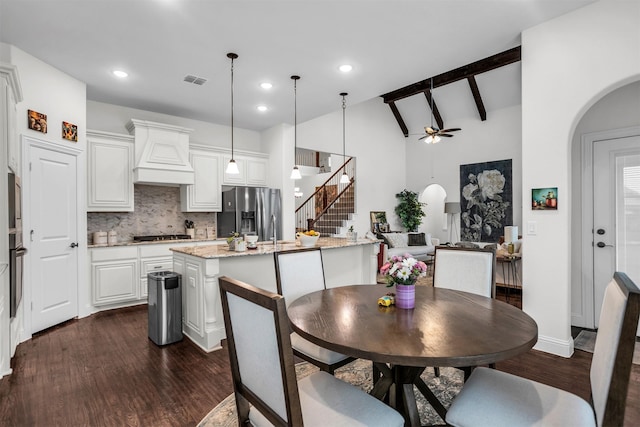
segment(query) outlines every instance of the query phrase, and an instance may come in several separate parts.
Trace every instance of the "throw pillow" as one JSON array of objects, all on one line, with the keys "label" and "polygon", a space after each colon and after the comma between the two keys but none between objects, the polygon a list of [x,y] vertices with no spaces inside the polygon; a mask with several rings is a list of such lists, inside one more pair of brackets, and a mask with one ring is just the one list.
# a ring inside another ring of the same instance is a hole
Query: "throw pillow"
[{"label": "throw pillow", "polygon": [[426,246],[426,241],[425,234],[423,233],[410,233],[408,236],[408,246]]},{"label": "throw pillow", "polygon": [[383,238],[386,244],[391,248],[404,247],[408,247],[408,237],[406,233],[382,233]]},{"label": "throw pillow", "polygon": [[470,242],[466,242],[458,242],[454,245],[457,247],[470,248],[477,248],[481,247],[477,244]]}]

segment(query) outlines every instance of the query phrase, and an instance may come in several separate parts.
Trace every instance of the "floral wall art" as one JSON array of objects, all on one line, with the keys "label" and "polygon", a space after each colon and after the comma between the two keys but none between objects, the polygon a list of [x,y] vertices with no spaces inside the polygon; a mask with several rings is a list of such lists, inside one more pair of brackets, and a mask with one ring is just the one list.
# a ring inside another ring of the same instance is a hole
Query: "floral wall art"
[{"label": "floral wall art", "polygon": [[498,242],[506,225],[512,225],[513,212],[512,169],[512,159],[464,165],[460,165],[461,235],[461,241],[484,242],[494,243]]}]

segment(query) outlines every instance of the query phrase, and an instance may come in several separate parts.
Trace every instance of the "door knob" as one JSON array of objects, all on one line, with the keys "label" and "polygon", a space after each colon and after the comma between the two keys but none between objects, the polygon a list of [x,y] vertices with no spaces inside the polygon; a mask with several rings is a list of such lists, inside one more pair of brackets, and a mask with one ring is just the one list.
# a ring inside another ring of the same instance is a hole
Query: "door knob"
[{"label": "door knob", "polygon": [[74,248],[79,246],[78,243],[74,242],[73,241],[70,245],[71,248]]},{"label": "door knob", "polygon": [[613,245],[608,245],[603,242],[598,242],[596,245],[600,248],[609,247],[613,247]]}]

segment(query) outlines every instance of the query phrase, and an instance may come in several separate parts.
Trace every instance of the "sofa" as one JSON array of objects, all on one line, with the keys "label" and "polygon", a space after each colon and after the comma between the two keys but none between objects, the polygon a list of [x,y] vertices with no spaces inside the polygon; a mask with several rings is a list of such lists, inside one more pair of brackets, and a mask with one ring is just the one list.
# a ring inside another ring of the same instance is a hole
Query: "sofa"
[{"label": "sofa", "polygon": [[383,248],[383,260],[387,260],[392,256],[409,254],[420,261],[427,261],[429,256],[433,256],[435,250],[435,246],[441,242],[436,238],[432,238],[430,234],[420,233],[404,233],[379,233],[378,237],[384,241]]}]

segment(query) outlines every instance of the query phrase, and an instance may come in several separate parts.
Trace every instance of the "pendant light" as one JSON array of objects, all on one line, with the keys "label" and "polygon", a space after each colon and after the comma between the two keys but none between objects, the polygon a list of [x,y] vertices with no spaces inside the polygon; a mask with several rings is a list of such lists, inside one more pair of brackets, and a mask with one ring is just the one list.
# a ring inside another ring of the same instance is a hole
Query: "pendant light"
[{"label": "pendant light", "polygon": [[226,171],[227,174],[239,174],[239,170],[234,158],[234,77],[234,60],[238,58],[238,55],[234,53],[228,53],[227,57],[231,59],[231,158],[227,166]]},{"label": "pendant light", "polygon": [[346,102],[345,97],[349,94],[345,92],[339,94],[342,96],[343,128],[343,173],[340,179],[340,183],[345,184],[350,183],[350,179],[344,167],[346,160],[346,153],[345,146],[346,148],[345,135],[345,118]]},{"label": "pendant light", "polygon": [[302,178],[296,162],[297,140],[297,82],[300,78],[300,76],[294,75],[290,77],[294,82],[294,165],[291,174],[290,179],[297,180]]}]

